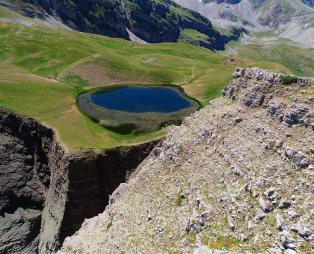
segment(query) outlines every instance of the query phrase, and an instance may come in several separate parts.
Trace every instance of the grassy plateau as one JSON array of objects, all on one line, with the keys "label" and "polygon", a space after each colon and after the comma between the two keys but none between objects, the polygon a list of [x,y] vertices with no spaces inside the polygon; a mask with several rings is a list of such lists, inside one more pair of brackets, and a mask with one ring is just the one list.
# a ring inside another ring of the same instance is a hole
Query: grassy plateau
[{"label": "grassy plateau", "polygon": [[[76,96],[83,91],[100,86],[116,84],[174,84],[180,86],[186,94],[200,101],[202,105],[206,105],[208,101],[219,95],[221,90],[232,78],[231,74],[236,66],[257,66],[280,70],[290,74],[295,74],[305,76],[314,76],[314,51],[302,49],[278,39],[275,43],[270,43],[266,46],[258,45],[243,45],[238,42],[231,42],[225,52],[215,52],[183,43],[141,44],[97,35],[75,32],[70,30],[50,28],[30,19],[22,17],[0,6],[0,106],[21,114],[33,117],[54,129],[63,145],[69,149],[82,148],[94,148],[99,149],[140,143],[163,136],[167,128],[157,131],[138,134],[132,134],[123,135],[104,128],[91,120],[79,111],[75,103]],[[20,24],[19,18],[26,21],[32,25]],[[188,31],[189,36],[198,36]],[[258,36],[270,36],[268,35],[254,35],[259,40]]]}]

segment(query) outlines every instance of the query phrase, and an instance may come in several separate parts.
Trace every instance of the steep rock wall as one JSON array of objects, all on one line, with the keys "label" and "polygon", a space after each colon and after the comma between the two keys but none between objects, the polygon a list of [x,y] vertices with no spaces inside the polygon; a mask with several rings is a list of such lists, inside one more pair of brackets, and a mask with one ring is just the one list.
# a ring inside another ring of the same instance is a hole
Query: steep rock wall
[{"label": "steep rock wall", "polygon": [[33,119],[19,116],[4,109],[0,109],[0,235],[0,253],[54,253],[62,243],[65,237],[72,234],[78,230],[84,219],[94,216],[103,211],[108,202],[109,196],[120,183],[125,181],[130,172],[147,156],[157,141],[153,141],[149,143],[131,147],[124,147],[103,151],[66,151],[58,144],[52,130],[42,125]]},{"label": "steep rock wall", "polygon": [[0,243],[0,253],[17,253],[22,250],[26,253],[33,253],[38,243],[38,235],[40,230],[41,216],[41,211],[44,205],[45,195],[49,186],[50,172],[48,165],[47,151],[53,139],[53,134],[51,130],[30,119],[22,118],[5,110],[0,109]]},{"label": "steep rock wall", "polygon": [[133,147],[123,147],[102,152],[85,151],[74,154],[67,154],[63,155],[59,158],[55,158],[51,164],[51,178],[50,187],[47,195],[46,204],[43,214],[42,231],[40,236],[39,253],[52,253],[60,247],[65,237],[73,234],[78,230],[85,219],[96,215],[103,211],[108,203],[110,194],[118,187],[120,183],[125,182],[126,178],[149,153],[154,146],[159,141],[153,141],[147,144],[144,144]]}]

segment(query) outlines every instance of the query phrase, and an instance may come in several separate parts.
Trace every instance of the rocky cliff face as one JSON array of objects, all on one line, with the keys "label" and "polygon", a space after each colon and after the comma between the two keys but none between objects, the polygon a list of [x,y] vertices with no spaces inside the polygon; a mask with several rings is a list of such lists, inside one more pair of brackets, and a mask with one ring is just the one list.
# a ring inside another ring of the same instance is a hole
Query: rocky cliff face
[{"label": "rocky cliff face", "polygon": [[118,37],[128,39],[135,37],[142,41],[154,43],[161,42],[174,42],[178,40],[183,29],[193,29],[210,37],[204,45],[205,46],[212,49],[223,49],[226,42],[232,38],[220,35],[220,33],[214,30],[210,21],[206,18],[195,12],[181,7],[170,0],[93,0],[89,1],[85,0],[72,1],[62,0],[23,0],[29,5],[14,5],[3,0],[3,4],[20,12],[28,16],[44,19],[52,16],[61,21],[70,28],[84,32],[96,33],[113,37]]},{"label": "rocky cliff face", "polygon": [[66,151],[58,143],[52,130],[29,118],[22,117],[0,108],[0,243],[0,253],[53,253],[60,247],[65,237],[71,235],[78,229],[85,218],[92,217],[103,211],[108,202],[109,196],[120,183],[125,181],[127,176],[148,154],[157,141],[132,147],[118,148],[102,152],[88,151]]},{"label": "rocky cliff face", "polygon": [[0,253],[17,253],[22,250],[26,253],[33,253],[38,244],[41,220],[41,211],[44,206],[46,192],[49,187],[50,175],[50,171],[48,164],[47,149],[53,141],[53,134],[51,130],[44,127],[36,122],[29,119],[23,119],[0,108],[0,209],[0,238],[1,240]]},{"label": "rocky cliff face", "polygon": [[314,87],[311,80],[293,78],[294,84],[286,85],[282,84],[283,74],[257,69],[237,69],[234,75],[234,79],[224,91],[223,96],[212,101],[207,107],[187,118],[181,126],[171,128],[166,138],[139,167],[128,183],[122,185],[114,192],[104,213],[85,221],[81,229],[71,237],[67,238],[59,254],[80,253],[193,253],[197,254],[224,253],[313,253],[314,249],[314,170]]}]

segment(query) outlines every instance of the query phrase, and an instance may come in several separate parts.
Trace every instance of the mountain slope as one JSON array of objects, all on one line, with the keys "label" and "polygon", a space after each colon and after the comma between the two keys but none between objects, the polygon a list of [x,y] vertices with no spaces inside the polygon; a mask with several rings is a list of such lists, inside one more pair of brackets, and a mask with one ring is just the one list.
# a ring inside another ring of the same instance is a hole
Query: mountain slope
[{"label": "mountain slope", "polygon": [[174,42],[178,40],[183,29],[193,29],[207,36],[206,42],[201,45],[213,49],[224,49],[224,44],[229,39],[213,29],[211,22],[197,13],[183,8],[169,0],[132,0],[79,0],[75,1],[61,0],[16,0],[12,2],[4,0],[1,0],[0,3],[10,7],[26,15],[44,19],[48,17],[53,17],[59,20],[72,29],[84,32],[95,33],[114,37],[118,37],[128,39],[134,36],[144,41],[153,43],[160,42]]},{"label": "mountain slope", "polygon": [[306,5],[301,1],[297,0],[252,0],[230,1],[205,1],[201,2],[197,0],[174,0],[179,4],[185,7],[196,11],[200,13],[211,20],[215,26],[224,29],[229,29],[232,27],[243,27],[249,31],[268,31],[273,30],[278,34],[286,38],[288,38],[300,43],[309,48],[314,47],[314,10]]},{"label": "mountain slope", "polygon": [[[214,52],[184,43],[141,44],[124,40],[63,29],[50,28],[37,19],[26,18],[9,11],[5,8],[0,7],[0,105],[17,113],[34,117],[54,129],[63,144],[71,148],[92,147],[97,149],[144,142],[164,134],[165,129],[152,133],[123,135],[103,128],[80,113],[76,107],[75,100],[76,95],[82,91],[98,86],[115,83],[138,84],[175,84],[182,87],[188,95],[198,100],[204,105],[211,99],[217,96],[225,85],[231,78],[231,73],[235,66],[259,66],[297,75],[314,76],[314,51],[301,49],[291,45],[285,45],[285,41],[266,42],[264,46],[240,45],[236,42],[232,43],[226,52]],[[257,42],[263,42],[265,38],[257,37]],[[186,35],[191,36],[190,30]]]},{"label": "mountain slope", "polygon": [[[152,253],[191,253],[203,244],[203,251],[193,253],[233,253],[314,253],[314,233],[313,174],[314,146],[313,133],[314,85],[303,79],[299,79],[298,84],[286,85],[281,84],[282,74],[256,69],[239,69],[234,74],[235,78],[224,91],[224,96],[214,100],[207,107],[187,118],[181,126],[170,129],[166,138],[137,169],[137,174],[126,184],[122,184],[112,195],[110,204],[103,213],[85,222],[80,230],[73,236],[66,239],[60,254],[81,253],[89,254]],[[206,248],[217,249],[211,252]]]}]

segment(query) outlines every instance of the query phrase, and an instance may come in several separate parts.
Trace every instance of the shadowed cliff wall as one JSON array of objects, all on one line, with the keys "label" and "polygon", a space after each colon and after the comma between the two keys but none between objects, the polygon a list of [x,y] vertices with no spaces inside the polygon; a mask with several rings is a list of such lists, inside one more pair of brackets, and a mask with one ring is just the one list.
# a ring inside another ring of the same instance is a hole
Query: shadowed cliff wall
[{"label": "shadowed cliff wall", "polygon": [[122,147],[104,151],[82,150],[67,152],[59,145],[52,130],[42,125],[33,119],[19,116],[4,109],[0,109],[0,238],[1,244],[0,253],[52,253],[58,249],[66,236],[70,235],[79,229],[84,219],[92,217],[103,211],[108,202],[109,196],[119,184],[125,181],[128,175],[149,153],[157,141],[130,147]]}]

